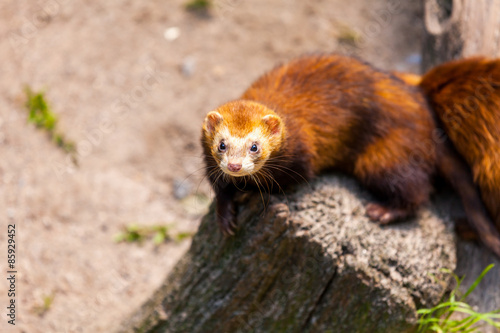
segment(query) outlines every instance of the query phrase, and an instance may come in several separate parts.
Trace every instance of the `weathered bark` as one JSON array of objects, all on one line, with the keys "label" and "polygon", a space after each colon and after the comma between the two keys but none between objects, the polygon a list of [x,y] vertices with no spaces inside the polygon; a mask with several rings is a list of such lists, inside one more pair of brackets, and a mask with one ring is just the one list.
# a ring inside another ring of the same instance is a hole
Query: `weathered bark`
[{"label": "weathered bark", "polygon": [[[240,229],[234,238],[221,237],[212,208],[203,220],[188,252],[152,298],[121,327],[120,332],[382,332],[412,332],[416,319],[416,307],[435,305],[445,291],[446,284],[436,283],[429,274],[442,277],[439,268],[455,269],[454,233],[446,213],[460,205],[455,198],[439,199],[436,204],[422,209],[417,218],[400,224],[382,227],[369,221],[364,214],[364,204],[371,198],[352,179],[326,176],[313,183],[304,185],[284,196],[253,195],[245,205],[241,205],[238,215]],[[269,204],[264,213],[262,199]]]},{"label": "weathered bark", "polygon": [[[496,0],[425,0],[425,18],[426,34],[423,51],[423,69],[426,70],[445,61],[477,55],[482,55],[494,58],[500,56],[500,1]],[[476,290],[468,299],[471,305],[476,306],[479,311],[489,311],[500,308],[500,260],[483,247],[464,241],[458,241],[458,260],[456,272],[457,274],[466,276],[463,285],[464,290],[471,285],[487,265],[495,263],[496,267],[488,273]],[[490,328],[491,332],[495,332],[495,328]],[[483,328],[483,332],[487,332],[487,328]]]},{"label": "weathered bark", "polygon": [[478,55],[487,55],[493,57],[500,57],[500,1],[496,0],[424,0],[425,8],[425,20],[426,34],[423,45],[424,49],[422,67],[424,72],[438,64],[449,60]]}]

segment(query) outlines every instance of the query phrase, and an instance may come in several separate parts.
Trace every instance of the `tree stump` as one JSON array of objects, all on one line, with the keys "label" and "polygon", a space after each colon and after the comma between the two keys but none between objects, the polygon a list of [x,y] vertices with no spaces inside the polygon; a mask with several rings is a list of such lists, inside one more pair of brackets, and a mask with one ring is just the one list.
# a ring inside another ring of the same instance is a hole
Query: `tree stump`
[{"label": "tree stump", "polygon": [[[424,71],[445,61],[477,55],[488,56],[494,58],[500,57],[500,1],[490,0],[424,0],[425,6],[425,19],[426,35],[424,39],[423,58],[422,67]],[[494,263],[496,267],[490,271],[472,294],[468,298],[470,304],[476,306],[478,311],[485,312],[500,309],[500,260],[483,247],[475,244],[459,240],[458,244],[457,265],[456,274],[466,276],[463,285],[463,292],[474,282],[487,265]],[[483,332],[497,332],[494,328],[489,329],[483,328]]]},{"label": "tree stump", "polygon": [[[456,197],[439,197],[433,205],[422,208],[416,218],[402,223],[383,227],[369,221],[365,215],[364,204],[372,199],[354,180],[341,176],[324,176],[312,183],[302,185],[284,195],[251,194],[238,210],[239,231],[234,237],[224,238],[218,229],[213,208],[204,218],[188,252],[178,264],[159,290],[120,328],[119,332],[385,332],[410,332],[414,330],[417,308],[435,305],[445,292],[448,282],[438,283],[431,275],[443,280],[440,268],[455,269],[456,251],[452,224],[446,212],[461,206]],[[268,207],[263,210],[263,201]]]}]

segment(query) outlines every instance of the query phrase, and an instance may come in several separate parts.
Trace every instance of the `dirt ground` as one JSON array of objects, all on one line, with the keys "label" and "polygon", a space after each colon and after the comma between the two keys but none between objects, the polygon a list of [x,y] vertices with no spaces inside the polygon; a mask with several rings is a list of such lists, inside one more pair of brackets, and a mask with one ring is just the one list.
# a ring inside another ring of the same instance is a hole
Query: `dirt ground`
[{"label": "dirt ground", "polygon": [[[0,220],[1,313],[0,332],[110,332],[150,295],[189,246],[189,240],[170,241],[156,247],[149,239],[141,245],[115,242],[113,237],[128,225],[170,225],[173,232],[195,232],[207,203],[201,198],[212,195],[203,177],[199,133],[204,115],[219,104],[237,97],[258,76],[278,63],[308,52],[338,52],[355,54],[381,68],[418,72],[422,22],[419,1],[303,0],[216,0],[208,14],[198,16],[185,10],[185,0],[155,1],[5,0],[0,5]],[[35,90],[42,90],[59,120],[58,127],[65,136],[76,143],[79,167],[39,129],[27,123],[24,88],[27,84]],[[7,325],[7,224],[16,224],[16,326]]]}]

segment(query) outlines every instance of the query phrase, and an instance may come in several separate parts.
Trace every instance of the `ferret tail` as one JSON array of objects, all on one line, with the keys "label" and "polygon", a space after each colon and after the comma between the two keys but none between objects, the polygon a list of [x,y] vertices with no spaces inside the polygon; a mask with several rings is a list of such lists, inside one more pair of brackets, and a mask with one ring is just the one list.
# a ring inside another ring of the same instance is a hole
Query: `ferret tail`
[{"label": "ferret tail", "polygon": [[[492,60],[480,57],[454,61],[437,66],[424,75],[418,84],[426,96],[442,127],[456,150],[461,156],[457,156],[452,147],[445,147],[438,162],[440,171],[450,182],[461,195],[469,220],[487,246],[500,256],[500,98],[500,60]],[[484,213],[483,202],[490,215]],[[479,187],[480,195],[476,192]]]},{"label": "ferret tail", "polygon": [[454,148],[450,146],[448,142],[438,144],[438,169],[440,173],[454,188],[458,193],[461,198],[466,215],[469,222],[478,235],[483,244],[493,252],[497,256],[500,258],[500,233],[496,229],[489,216],[483,203],[480,198],[477,187],[472,180],[472,175],[466,163],[457,153]]}]

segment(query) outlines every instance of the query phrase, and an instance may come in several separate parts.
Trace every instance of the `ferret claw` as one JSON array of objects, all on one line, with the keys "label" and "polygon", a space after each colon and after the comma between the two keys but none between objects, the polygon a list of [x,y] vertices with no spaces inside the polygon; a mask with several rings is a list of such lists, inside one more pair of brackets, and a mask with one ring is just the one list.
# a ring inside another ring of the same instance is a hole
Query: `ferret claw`
[{"label": "ferret claw", "polygon": [[402,219],[407,217],[412,214],[407,210],[399,208],[391,208],[375,203],[371,203],[366,206],[366,214],[371,221],[377,222],[381,225],[386,225]]},{"label": "ferret claw", "polygon": [[237,226],[235,222],[234,221],[230,221],[224,220],[226,221],[220,221],[220,224],[219,222],[220,229],[224,236],[229,237],[233,236],[235,235],[235,231],[237,228]]}]

